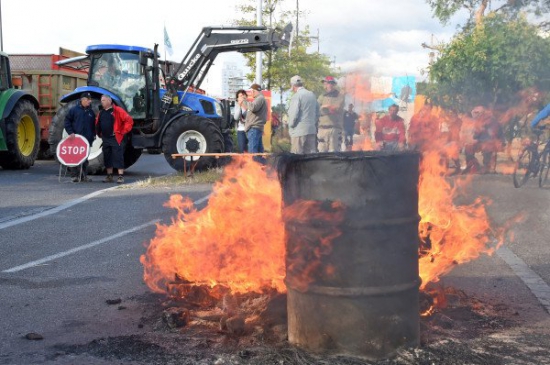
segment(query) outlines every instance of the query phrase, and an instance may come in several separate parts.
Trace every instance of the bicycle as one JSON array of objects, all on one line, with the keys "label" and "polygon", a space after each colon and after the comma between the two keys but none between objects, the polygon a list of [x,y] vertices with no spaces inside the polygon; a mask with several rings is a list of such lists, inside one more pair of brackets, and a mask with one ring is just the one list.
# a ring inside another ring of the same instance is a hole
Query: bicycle
[{"label": "bicycle", "polygon": [[540,137],[544,131],[540,129],[532,130],[536,137],[536,138],[523,148],[519,155],[514,167],[513,178],[514,186],[518,188],[524,185],[528,181],[530,177],[539,177],[539,187],[542,188],[547,183],[550,166],[550,138],[545,142],[544,147],[540,153],[539,148],[540,144],[541,146]]}]

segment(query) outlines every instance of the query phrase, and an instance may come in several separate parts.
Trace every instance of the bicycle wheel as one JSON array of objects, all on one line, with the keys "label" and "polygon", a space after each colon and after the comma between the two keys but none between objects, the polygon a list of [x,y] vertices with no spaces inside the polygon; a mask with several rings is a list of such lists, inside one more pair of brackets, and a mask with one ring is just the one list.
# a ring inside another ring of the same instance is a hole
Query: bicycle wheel
[{"label": "bicycle wheel", "polygon": [[547,150],[542,154],[540,166],[539,181],[539,187],[541,188],[545,186],[546,183],[547,185],[548,180],[548,176],[550,168],[550,154]]},{"label": "bicycle wheel", "polygon": [[520,154],[516,163],[514,167],[513,178],[514,187],[518,188],[522,186],[527,182],[529,178],[531,173],[532,173],[530,169],[532,161],[533,155],[530,149],[526,148]]}]

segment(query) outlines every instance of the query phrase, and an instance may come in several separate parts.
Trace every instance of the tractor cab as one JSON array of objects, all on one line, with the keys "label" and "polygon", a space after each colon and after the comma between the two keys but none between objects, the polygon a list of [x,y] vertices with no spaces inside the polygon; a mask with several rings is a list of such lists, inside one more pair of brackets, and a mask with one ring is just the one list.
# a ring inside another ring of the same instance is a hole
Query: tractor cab
[{"label": "tractor cab", "polygon": [[[86,51],[89,55],[90,59],[90,64],[88,85],[97,87],[108,91],[118,98],[122,105],[134,119],[140,120],[146,118],[148,104],[146,96],[147,85],[151,85],[152,75],[153,57],[140,57],[141,53],[152,54],[152,50],[144,48],[114,45],[89,46]],[[142,65],[143,60],[146,60],[147,65]],[[161,69],[159,73],[164,78]]]}]

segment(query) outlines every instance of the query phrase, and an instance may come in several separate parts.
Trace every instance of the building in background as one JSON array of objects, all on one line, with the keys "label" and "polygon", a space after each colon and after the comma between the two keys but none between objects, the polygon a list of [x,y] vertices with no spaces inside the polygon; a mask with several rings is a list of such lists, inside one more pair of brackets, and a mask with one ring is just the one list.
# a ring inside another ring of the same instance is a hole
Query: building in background
[{"label": "building in background", "polygon": [[238,89],[244,89],[249,83],[245,77],[243,69],[239,67],[237,63],[233,62],[224,62],[222,69],[221,78],[222,97],[227,98],[234,98],[236,93]]}]

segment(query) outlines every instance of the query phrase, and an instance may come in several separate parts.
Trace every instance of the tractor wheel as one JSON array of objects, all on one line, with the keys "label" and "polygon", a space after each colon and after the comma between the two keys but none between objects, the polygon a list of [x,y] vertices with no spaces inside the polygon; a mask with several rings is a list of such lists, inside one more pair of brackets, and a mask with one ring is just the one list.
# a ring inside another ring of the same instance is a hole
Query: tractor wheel
[{"label": "tractor wheel", "polygon": [[[220,153],[224,151],[223,137],[219,127],[209,119],[193,115],[183,116],[173,122],[167,129],[163,138],[163,150],[165,158],[172,168],[178,171],[184,171],[184,163],[183,158],[172,158],[171,154],[196,153]],[[198,161],[195,170],[198,171],[208,168],[214,165],[217,160],[213,157],[186,157],[187,167],[192,161]]]},{"label": "tractor wheel", "polygon": [[[67,114],[70,109],[78,104],[81,100],[77,99],[70,102],[64,105],[60,108],[52,119],[49,131],[49,138],[50,152],[55,156],[57,145],[60,141],[67,136],[67,132],[64,129],[64,122]],[[101,174],[104,170],[104,163],[102,149],[102,138],[96,138],[92,144],[90,154],[88,159],[89,163],[88,168],[88,174]],[[141,154],[141,150],[134,149],[130,142],[128,143],[125,152],[125,168],[129,167],[135,163]],[[95,114],[98,114],[100,102],[94,99],[92,102],[92,108]]]},{"label": "tractor wheel", "polygon": [[51,153],[49,143],[46,141],[40,141],[39,149],[37,157],[37,160],[49,160],[53,158],[53,156]]},{"label": "tractor wheel", "polygon": [[30,101],[20,100],[15,106],[11,113],[5,120],[6,128],[6,135],[5,137],[8,151],[0,152],[0,165],[5,169],[27,169],[34,164],[36,158],[38,153],[40,138],[40,131],[37,112],[33,105]]}]

